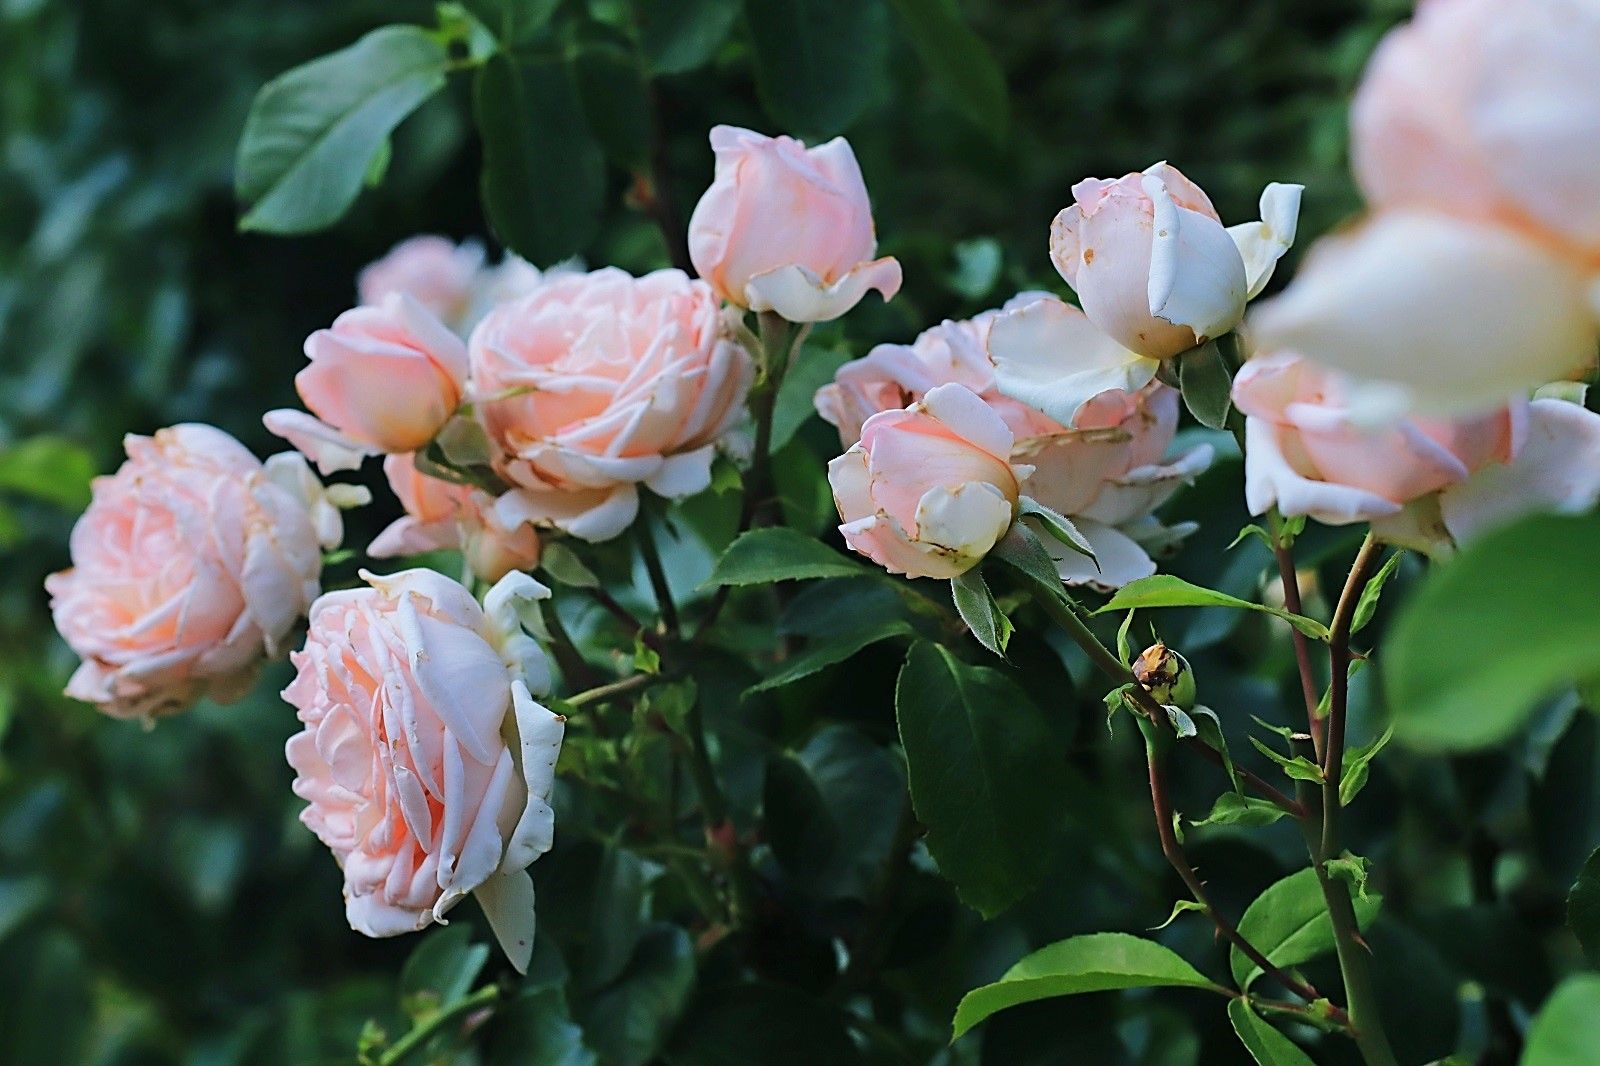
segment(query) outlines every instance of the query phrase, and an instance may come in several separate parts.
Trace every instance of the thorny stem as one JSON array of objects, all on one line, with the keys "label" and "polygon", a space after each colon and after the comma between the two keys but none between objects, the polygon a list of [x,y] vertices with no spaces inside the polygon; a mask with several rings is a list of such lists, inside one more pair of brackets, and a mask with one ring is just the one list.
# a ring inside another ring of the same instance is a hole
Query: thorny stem
[{"label": "thorny stem", "polygon": [[397,1066],[423,1047],[446,1027],[464,1016],[492,1005],[499,999],[500,987],[492,984],[479,989],[468,996],[445,1007],[419,1025],[413,1028],[397,1041],[377,1059],[379,1066]]},{"label": "thorny stem", "polygon": [[[1323,723],[1318,714],[1320,695],[1313,668],[1309,638],[1291,625],[1290,630],[1307,716],[1308,727],[1319,762],[1323,751]],[[1305,614],[1291,547],[1284,535],[1282,522],[1275,508],[1268,516],[1274,553],[1278,566],[1286,609],[1297,615]]]},{"label": "thorny stem", "polygon": [[669,636],[676,637],[680,631],[680,624],[677,610],[649,521],[645,521],[636,526],[636,539],[657,604],[661,620]]}]

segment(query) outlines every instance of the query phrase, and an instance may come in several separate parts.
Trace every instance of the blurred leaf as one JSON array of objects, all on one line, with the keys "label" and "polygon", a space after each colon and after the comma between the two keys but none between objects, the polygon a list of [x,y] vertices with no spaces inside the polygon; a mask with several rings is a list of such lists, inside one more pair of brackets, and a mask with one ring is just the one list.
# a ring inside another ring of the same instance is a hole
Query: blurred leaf
[{"label": "blurred leaf", "polygon": [[955,0],[890,0],[900,18],[900,24],[938,90],[961,113],[996,140],[1004,139],[1009,123],[1009,106],[1004,75],[985,42],[967,25]]},{"label": "blurred leaf", "polygon": [[1228,1015],[1234,1030],[1259,1066],[1314,1066],[1313,1061],[1295,1044],[1252,1010],[1245,998],[1229,1000]]},{"label": "blurred leaf", "polygon": [[[59,930],[44,929],[26,946],[19,958],[27,964],[6,967],[0,977],[0,1032],[3,1036],[4,1058],[9,1066],[56,1066],[83,1061],[79,1056],[87,1038],[91,1011],[90,984],[91,976],[78,943]],[[7,951],[16,951],[15,943]]]},{"label": "blurred leaf", "polygon": [[51,896],[48,881],[42,877],[7,877],[0,880],[0,941],[27,924],[50,903]]},{"label": "blurred leaf", "polygon": [[597,588],[601,586],[600,580],[571,547],[559,541],[553,541],[543,544],[539,566],[552,580],[560,584],[578,588]]},{"label": "blurred leaf", "polygon": [[86,506],[90,498],[90,483],[95,475],[94,459],[84,447],[64,437],[46,435],[33,437],[0,450],[0,492],[12,492],[42,500],[74,512]]},{"label": "blurred leaf", "polygon": [[472,943],[472,930],[466,923],[453,923],[449,926],[428,932],[407,959],[400,973],[399,984],[402,1000],[408,1014],[415,1018],[427,1015],[466,996],[471,990],[488,959],[490,950],[486,943]]},{"label": "blurred leaf", "polygon": [[738,586],[830,577],[856,576],[864,572],[860,565],[805,534],[785,527],[771,527],[744,532],[736,539],[716,562],[707,584]]},{"label": "blurred leaf", "polygon": [[693,948],[686,930],[657,922],[646,931],[622,976],[613,984],[593,997],[580,1013],[589,1042],[606,1066],[642,1066],[656,1056],[669,1031],[689,1000],[696,976]]},{"label": "blurred leaf", "polygon": [[493,1031],[485,1061],[490,1066],[593,1066],[597,1061],[595,1053],[585,1046],[581,1029],[569,1016],[564,996],[557,988],[521,994],[496,1010]]},{"label": "blurred leaf", "polygon": [[648,909],[646,891],[658,871],[632,852],[619,847],[608,847],[605,851],[594,880],[587,943],[579,972],[584,988],[599,988],[611,982],[629,966],[643,930]]},{"label": "blurred leaf", "polygon": [[899,731],[908,762],[912,798],[917,817],[928,828],[927,845],[942,874],[955,883],[963,901],[991,918],[1037,886],[1050,862],[1066,768],[1044,714],[1012,680],[996,670],[963,664],[941,646],[919,641],[912,649],[897,681],[895,702]]},{"label": "blurred leaf", "polygon": [[962,998],[953,1022],[953,1040],[995,1013],[1023,1003],[1064,995],[1140,987],[1185,987],[1217,990],[1217,986],[1176,953],[1155,942],[1120,933],[1101,933],[1068,938],[1034,952],[1011,967],[998,982],[974,989]]},{"label": "blurred leaf", "polygon": [[886,11],[881,0],[743,0],[754,51],[757,83],[768,114],[787,131],[810,138],[825,138],[843,131],[867,110],[877,93],[885,68],[889,36]]},{"label": "blurred leaf", "polygon": [[395,126],[444,85],[450,57],[436,37],[419,27],[396,25],[374,30],[353,45],[282,74],[261,89],[251,107],[237,153],[236,194],[246,209],[240,228],[282,234],[305,233],[331,225],[348,209]]},{"label": "blurred leaf", "polygon": [[851,619],[842,619],[838,633],[833,638],[815,641],[802,652],[784,660],[778,670],[747,690],[746,695],[771,690],[812,675],[830,666],[847,660],[870,645],[893,638],[915,636],[916,631],[905,621],[896,619],[860,626]]},{"label": "blurred leaf", "polygon": [[1594,1060],[1595,1049],[1600,1046],[1600,975],[1581,974],[1570,977],[1557,987],[1530,1026],[1521,1066],[1590,1066]]},{"label": "blurred leaf", "polygon": [[1326,626],[1316,620],[1191,584],[1173,575],[1160,574],[1140,579],[1123,586],[1096,614],[1135,608],[1166,607],[1198,607],[1213,606],[1243,609],[1269,614],[1282,619],[1307,636],[1319,640],[1327,640],[1328,632]]},{"label": "blurred leaf", "polygon": [[696,69],[710,60],[731,30],[740,13],[740,0],[634,0],[638,23],[640,46],[648,71],[653,74],[680,74]]},{"label": "blurred leaf", "polygon": [[[1281,967],[1292,967],[1332,950],[1335,944],[1333,928],[1315,870],[1308,868],[1296,872],[1268,887],[1247,909],[1237,925],[1239,933],[1251,942],[1272,962]],[[1263,971],[1235,947],[1230,950],[1230,968],[1239,989],[1248,991],[1250,985]],[[1358,926],[1364,930],[1378,913],[1382,897],[1370,895],[1365,899],[1353,899]]]},{"label": "blurred leaf", "polygon": [[1452,562],[1436,568],[1399,614],[1387,632],[1383,673],[1397,737],[1406,744],[1431,750],[1466,750],[1494,745],[1521,728],[1539,700],[1564,684],[1596,674],[1595,648],[1600,646],[1600,566],[1595,566],[1594,545],[1600,542],[1600,516],[1568,517],[1546,515],[1529,518],[1475,540]]},{"label": "blurred leaf", "polygon": [[561,0],[468,0],[467,5],[504,44],[513,45],[525,43],[533,38],[549,21],[561,5]]},{"label": "blurred leaf", "polygon": [[828,347],[804,345],[786,372],[775,401],[770,450],[775,452],[785,447],[803,424],[815,414],[814,397],[817,390],[833,381],[837,371],[851,360],[850,348],[842,344]]},{"label": "blurred leaf", "polygon": [[536,59],[521,63],[502,53],[489,59],[477,72],[474,85],[474,113],[483,145],[481,192],[484,209],[496,235],[513,251],[537,265],[547,265],[582,252],[597,232],[605,190],[605,172],[603,156],[585,121],[571,66],[563,60]]},{"label": "blurred leaf", "polygon": [[573,60],[585,120],[612,163],[632,171],[642,171],[647,165],[651,141],[650,108],[643,72],[633,51],[614,42],[586,41],[578,48]]},{"label": "blurred leaf", "polygon": [[763,1066],[848,1066],[861,1060],[840,1010],[793,987],[764,984],[743,984],[726,989],[687,1016],[665,1058],[671,1066],[737,1066],[759,1063]]},{"label": "blurred leaf", "polygon": [[1591,965],[1600,966],[1600,849],[1596,849],[1585,863],[1567,898],[1567,924],[1576,937]]}]

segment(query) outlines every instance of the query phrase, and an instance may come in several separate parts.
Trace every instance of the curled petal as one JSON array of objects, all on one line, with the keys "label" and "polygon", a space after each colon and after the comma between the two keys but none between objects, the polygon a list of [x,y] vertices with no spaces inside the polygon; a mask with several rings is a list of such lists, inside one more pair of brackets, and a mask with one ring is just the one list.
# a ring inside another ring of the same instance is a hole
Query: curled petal
[{"label": "curled petal", "polygon": [[1260,202],[1261,220],[1229,227],[1227,232],[1236,245],[1245,265],[1247,284],[1247,299],[1253,299],[1263,290],[1273,275],[1276,264],[1292,245],[1296,236],[1300,206],[1304,186],[1297,184],[1269,183],[1262,193]]},{"label": "curled petal", "polygon": [[263,416],[263,425],[273,434],[283,439],[313,462],[324,475],[337,471],[358,469],[366,457],[382,454],[380,449],[357,441],[307,413],[291,409],[276,409]]},{"label": "curled petal", "polygon": [[746,285],[745,296],[747,305],[754,311],[773,311],[791,323],[830,321],[848,312],[873,288],[887,301],[899,291],[902,279],[900,264],[892,257],[885,257],[853,267],[830,284],[802,265],[790,265],[753,276]]}]

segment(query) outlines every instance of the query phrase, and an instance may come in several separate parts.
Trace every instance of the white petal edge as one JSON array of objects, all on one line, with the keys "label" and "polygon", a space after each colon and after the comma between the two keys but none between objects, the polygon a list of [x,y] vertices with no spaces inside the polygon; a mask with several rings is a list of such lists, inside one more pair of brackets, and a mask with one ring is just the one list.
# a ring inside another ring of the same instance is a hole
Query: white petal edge
[{"label": "white petal edge", "polygon": [[1261,220],[1228,227],[1227,231],[1237,247],[1245,265],[1247,285],[1247,299],[1253,299],[1263,290],[1273,275],[1276,264],[1293,244],[1296,236],[1304,185],[1273,182],[1264,187],[1260,201]]},{"label": "white petal edge", "polygon": [[754,276],[746,283],[745,300],[750,309],[757,311],[774,311],[787,321],[798,323],[828,321],[838,318],[854,307],[870,289],[878,290],[886,302],[899,291],[902,278],[900,264],[892,257],[885,257],[858,265],[830,284],[804,266],[790,265]]},{"label": "white petal edge", "polygon": [[996,316],[986,343],[1000,393],[1042,412],[1065,426],[1073,426],[1078,410],[1093,397],[1112,389],[1135,393],[1154,378],[1160,361],[1129,351],[1095,327],[1081,311],[1051,296]]},{"label": "white petal edge", "polygon": [[1161,320],[1193,330],[1197,344],[1229,332],[1242,320],[1247,296],[1246,268],[1239,249],[1218,220],[1175,204],[1160,178],[1146,174],[1141,184],[1154,205],[1153,233],[1147,295],[1150,313]]}]

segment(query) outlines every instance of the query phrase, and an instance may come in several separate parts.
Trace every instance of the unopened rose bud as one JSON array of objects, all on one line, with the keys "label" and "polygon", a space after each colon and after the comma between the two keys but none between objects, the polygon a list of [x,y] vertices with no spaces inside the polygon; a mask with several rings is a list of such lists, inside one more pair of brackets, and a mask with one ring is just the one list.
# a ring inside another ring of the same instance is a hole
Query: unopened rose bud
[{"label": "unopened rose bud", "polygon": [[1184,657],[1159,641],[1139,654],[1134,662],[1132,669],[1136,679],[1163,705],[1175,706],[1184,711],[1193,710],[1196,699],[1196,689],[1193,671]]}]

